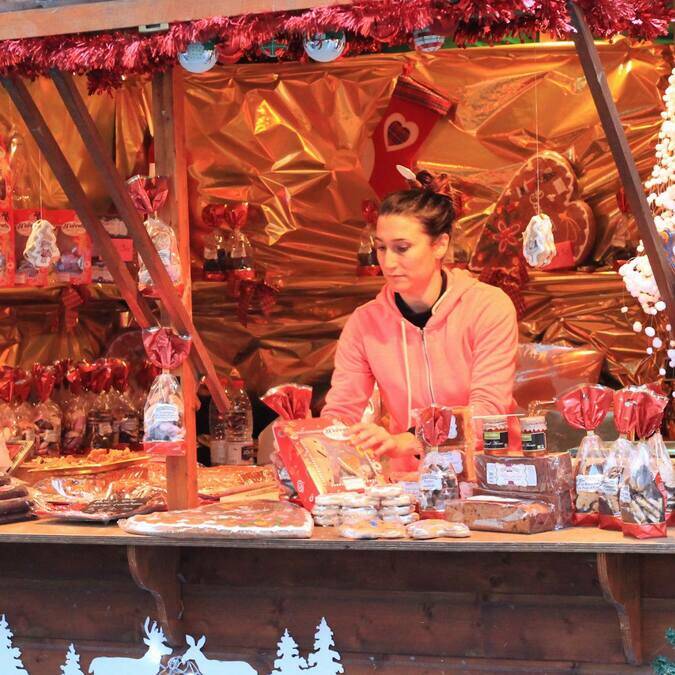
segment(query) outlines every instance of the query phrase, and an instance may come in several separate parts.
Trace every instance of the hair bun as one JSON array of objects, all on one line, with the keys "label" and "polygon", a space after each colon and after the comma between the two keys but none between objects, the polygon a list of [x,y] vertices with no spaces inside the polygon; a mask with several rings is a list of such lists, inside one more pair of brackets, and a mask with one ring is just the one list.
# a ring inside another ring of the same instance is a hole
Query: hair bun
[{"label": "hair bun", "polygon": [[445,173],[441,173],[435,176],[430,172],[426,170],[422,170],[416,174],[416,180],[423,189],[448,197],[452,204],[455,218],[461,217],[463,209],[463,202],[461,193],[453,186],[452,181],[449,175]]}]

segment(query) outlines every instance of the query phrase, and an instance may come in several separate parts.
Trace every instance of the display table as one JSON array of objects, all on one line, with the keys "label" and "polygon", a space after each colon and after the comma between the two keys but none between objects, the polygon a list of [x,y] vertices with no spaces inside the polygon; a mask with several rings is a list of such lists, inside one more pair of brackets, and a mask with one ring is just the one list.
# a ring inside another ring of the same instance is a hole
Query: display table
[{"label": "display table", "polygon": [[648,663],[657,653],[668,653],[663,632],[675,622],[675,529],[668,538],[640,541],[624,538],[618,533],[580,528],[529,536],[474,532],[469,539],[417,541],[350,541],[338,538],[332,530],[317,528],[311,540],[165,539],[127,535],[114,526],[67,525],[46,520],[0,527],[0,568],[4,577],[0,613],[6,613],[30,675],[55,674],[71,641],[82,655],[83,672],[94,655],[143,655],[141,627],[146,615],[161,621],[168,640],[182,653],[185,633],[208,636],[205,652],[212,658],[244,659],[264,675],[271,673],[277,642],[287,627],[304,654],[312,648],[315,626],[326,616],[347,675],[370,673],[498,672],[595,673],[650,672],[649,667],[629,664]]}]

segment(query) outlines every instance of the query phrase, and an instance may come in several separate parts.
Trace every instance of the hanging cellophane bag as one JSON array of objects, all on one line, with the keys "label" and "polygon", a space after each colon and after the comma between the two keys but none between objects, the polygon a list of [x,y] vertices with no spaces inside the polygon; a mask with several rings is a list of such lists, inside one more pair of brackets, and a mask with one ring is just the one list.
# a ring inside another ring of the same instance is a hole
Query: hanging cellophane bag
[{"label": "hanging cellophane bag", "polygon": [[657,467],[652,461],[652,453],[647,439],[660,428],[663,417],[663,412],[668,401],[667,397],[660,395],[645,387],[629,387],[616,393],[619,398],[628,389],[631,397],[626,399],[626,408],[631,407],[635,409],[635,429],[638,439],[634,445],[626,461],[620,493],[620,501],[623,535],[641,539],[663,537],[667,537],[666,508],[667,498],[662,478]]},{"label": "hanging cellophane bag", "polygon": [[669,525],[675,525],[675,468],[671,459],[663,437],[659,430],[648,439],[650,450],[653,471],[661,476],[663,482],[667,500],[666,507],[666,520]]},{"label": "hanging cellophane bag", "polygon": [[371,200],[364,200],[362,203],[362,212],[365,225],[361,232],[359,247],[357,255],[357,276],[361,277],[372,276],[377,276],[382,274],[379,264],[374,239],[375,231],[378,215],[378,206]]},{"label": "hanging cellophane bag", "polygon": [[32,371],[33,379],[33,385],[37,401],[34,410],[34,422],[36,429],[36,454],[40,456],[54,456],[60,453],[62,418],[61,409],[51,398],[56,378],[56,372],[54,367],[50,365],[34,364]]},{"label": "hanging cellophane bag", "polygon": [[612,404],[614,391],[604,386],[584,384],[572,388],[558,397],[556,404],[566,422],[572,427],[585,430],[587,434],[581,440],[577,455],[577,464],[575,484],[575,511],[572,522],[576,525],[591,526],[598,524],[599,500],[607,451],[605,444],[595,431],[604,419]]},{"label": "hanging cellophane bag", "polygon": [[82,382],[82,376],[78,366],[69,364],[64,377],[64,390],[61,395],[62,423],[62,453],[67,454],[81,454],[85,448],[85,444],[88,408],[87,399],[84,393]]},{"label": "hanging cellophane bag", "polygon": [[[168,196],[168,179],[164,177],[154,177],[134,176],[127,181],[129,192],[135,206],[140,213],[147,216],[144,223],[147,231],[168,274],[172,283],[179,294],[183,287],[182,271],[177,239],[173,227],[159,218],[156,213],[164,204]],[[146,265],[139,254],[139,267],[138,280],[139,290],[145,295],[152,297],[157,297],[157,293]]]},{"label": "hanging cellophane bag", "polygon": [[110,405],[113,422],[113,429],[116,446],[138,450],[141,442],[140,428],[141,430],[140,413],[128,395],[129,375],[129,366],[124,360],[116,358],[111,360],[112,376],[112,387],[110,391]]},{"label": "hanging cellophane bag", "polygon": [[18,440],[31,441],[35,440],[37,435],[37,428],[35,424],[33,407],[28,402],[32,388],[32,378],[28,371],[22,368],[13,368],[13,403],[14,417],[16,421]]},{"label": "hanging cellophane bag", "polygon": [[160,456],[180,456],[185,454],[184,441],[185,437],[184,414],[184,405],[181,387],[178,379],[170,371],[180,366],[188,355],[191,343],[190,336],[180,336],[167,327],[145,329],[143,333],[143,341],[149,360],[163,370],[155,379],[150,388],[144,410],[144,435],[143,444],[144,450]]},{"label": "hanging cellophane bag", "polygon": [[248,218],[248,202],[244,202],[227,206],[224,213],[225,220],[232,230],[227,247],[226,256],[229,267],[227,275],[232,295],[238,298],[243,282],[254,281],[256,277],[253,255],[253,250],[249,240],[244,231]]}]

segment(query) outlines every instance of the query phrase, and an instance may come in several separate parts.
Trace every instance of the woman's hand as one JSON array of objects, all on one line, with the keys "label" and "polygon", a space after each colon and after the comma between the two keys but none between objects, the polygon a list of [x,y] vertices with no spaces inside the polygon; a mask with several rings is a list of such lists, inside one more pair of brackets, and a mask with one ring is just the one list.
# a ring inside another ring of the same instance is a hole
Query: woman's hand
[{"label": "woman's hand", "polygon": [[390,434],[385,428],[373,423],[359,423],[350,428],[350,439],[353,444],[365,450],[371,451],[374,456],[379,458],[383,455],[396,456],[419,453],[419,447],[417,441],[413,435],[407,432],[398,434]]}]

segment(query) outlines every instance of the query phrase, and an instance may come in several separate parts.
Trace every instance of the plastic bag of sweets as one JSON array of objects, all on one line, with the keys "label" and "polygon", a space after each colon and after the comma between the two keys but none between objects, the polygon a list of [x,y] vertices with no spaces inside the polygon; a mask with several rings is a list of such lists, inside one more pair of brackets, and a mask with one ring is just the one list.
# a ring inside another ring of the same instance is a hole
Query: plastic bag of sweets
[{"label": "plastic bag of sweets", "polygon": [[179,382],[170,372],[181,364],[187,357],[192,340],[187,336],[180,336],[167,327],[145,329],[143,333],[143,341],[149,360],[163,370],[151,385],[144,409],[144,449],[159,455],[184,455],[183,441],[185,437],[183,397]]},{"label": "plastic bag of sweets", "polygon": [[209,204],[202,211],[202,220],[205,225],[211,228],[211,231],[204,236],[203,255],[203,279],[207,281],[225,281],[227,269],[230,267],[228,263],[229,253],[227,246],[227,238],[224,231],[226,206],[222,204]]},{"label": "plastic bag of sweets", "polygon": [[252,248],[251,244],[243,230],[248,218],[248,202],[243,202],[227,206],[224,214],[226,222],[230,225],[232,232],[227,245],[226,259],[229,266],[227,277],[230,283],[230,290],[234,296],[238,296],[242,281],[253,281],[256,277]]},{"label": "plastic bag of sweets", "polygon": [[637,402],[641,395],[640,388],[632,387],[627,387],[615,393],[614,400],[614,422],[620,436],[610,444],[606,458],[599,500],[599,527],[602,529],[622,531],[622,522],[620,500],[620,490],[623,483],[625,467],[634,448],[634,443],[628,438],[634,438],[636,432],[637,418]]},{"label": "plastic bag of sweets", "polygon": [[53,366],[34,364],[32,371],[33,379],[33,386],[37,401],[34,410],[34,422],[36,429],[36,454],[40,456],[49,455],[58,455],[60,451],[62,417],[60,408],[51,398],[56,378],[56,373]]},{"label": "plastic bag of sweets", "polygon": [[667,522],[672,525],[675,524],[675,468],[669,454],[662,435],[658,430],[648,440],[652,465],[652,470],[660,475],[664,485],[667,500],[666,507],[666,514]]},{"label": "plastic bag of sweets", "polygon": [[12,368],[13,386],[13,393],[12,404],[14,416],[16,423],[17,433],[16,440],[33,441],[37,435],[37,430],[34,419],[34,411],[32,406],[28,402],[32,388],[32,381],[31,376],[25,369],[19,368]]},{"label": "plastic bag of sweets", "polygon": [[109,399],[113,422],[114,444],[123,446],[138,450],[141,440],[140,429],[141,425],[140,418],[140,413],[127,394],[129,379],[129,366],[123,359],[110,359],[112,371],[112,387],[110,391]]},{"label": "plastic bag of sweets", "polygon": [[624,535],[642,539],[667,536],[666,511],[666,494],[662,478],[653,462],[650,447],[645,439],[654,433],[660,426],[668,399],[644,387],[630,387],[626,389],[639,390],[632,399],[636,420],[635,429],[639,440],[634,446],[626,461],[620,493],[622,528]]},{"label": "plastic bag of sweets", "polygon": [[599,500],[607,451],[605,444],[595,431],[604,419],[613,402],[613,391],[607,387],[585,384],[571,388],[558,398],[556,404],[566,422],[575,428],[586,430],[586,435],[581,441],[577,455],[578,461],[575,482],[576,489],[574,525],[598,525]]},{"label": "plastic bag of sweets", "polygon": [[14,234],[12,213],[11,209],[4,209],[0,203],[0,287],[10,287],[14,286],[15,278],[15,263]]},{"label": "plastic bag of sweets", "polygon": [[65,374],[63,391],[61,395],[62,427],[61,449],[63,454],[81,454],[85,449],[88,407],[88,399],[84,394],[80,369],[71,364]]},{"label": "plastic bag of sweets", "polygon": [[445,511],[447,501],[459,498],[459,486],[457,475],[463,469],[457,465],[457,449],[449,444],[463,437],[463,430],[452,408],[434,405],[427,408],[413,411],[413,419],[416,429],[416,435],[425,451],[420,467],[419,483],[420,487],[420,514],[426,517],[437,517]]},{"label": "plastic bag of sweets", "polygon": [[88,384],[90,406],[87,413],[87,419],[85,443],[85,448],[98,449],[110,449],[114,447],[114,438],[112,418],[107,392],[111,386],[112,376],[112,369],[106,359],[99,359],[93,364],[80,364],[83,382]]},{"label": "plastic bag of sweets", "polygon": [[[164,177],[151,178],[142,176],[134,176],[127,181],[128,189],[133,202],[138,211],[147,216],[144,225],[173,284],[180,293],[183,284],[181,263],[176,235],[172,227],[157,217],[157,211],[165,204],[168,194],[168,180]],[[144,294],[152,297],[156,295],[151,277],[143,260],[139,254],[139,269],[138,278],[139,290]]]}]

